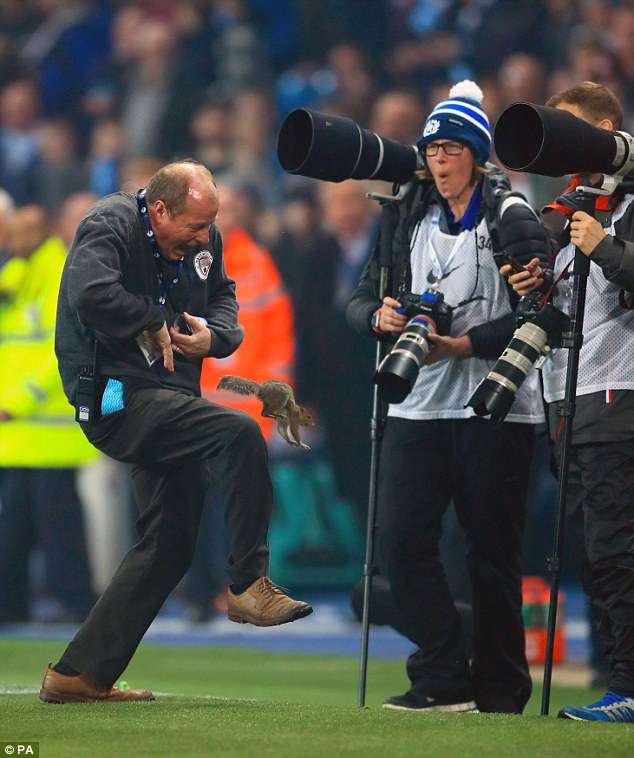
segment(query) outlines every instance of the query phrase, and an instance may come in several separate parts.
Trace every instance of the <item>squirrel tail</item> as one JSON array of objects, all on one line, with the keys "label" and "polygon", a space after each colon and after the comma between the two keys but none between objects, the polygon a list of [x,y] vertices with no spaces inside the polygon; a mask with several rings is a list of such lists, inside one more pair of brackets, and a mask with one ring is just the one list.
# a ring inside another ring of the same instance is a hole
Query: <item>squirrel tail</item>
[{"label": "squirrel tail", "polygon": [[217,386],[217,389],[221,389],[244,395],[257,395],[261,386],[253,380],[231,375],[224,375],[220,380]]}]

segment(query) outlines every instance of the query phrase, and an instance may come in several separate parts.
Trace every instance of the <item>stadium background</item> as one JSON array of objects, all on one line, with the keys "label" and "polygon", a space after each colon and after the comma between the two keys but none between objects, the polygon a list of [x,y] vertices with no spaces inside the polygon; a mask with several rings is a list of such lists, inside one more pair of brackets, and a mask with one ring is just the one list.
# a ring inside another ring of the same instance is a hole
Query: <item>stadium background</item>
[{"label": "stadium background", "polygon": [[[389,138],[414,143],[427,111],[457,79],[473,78],[482,86],[491,123],[506,105],[520,99],[539,103],[564,86],[588,79],[608,84],[625,104],[625,130],[634,130],[634,3],[614,0],[314,0],[188,0],[124,2],[44,0],[3,0],[0,4],[0,185],[17,208],[34,204],[44,208],[53,227],[65,199],[81,191],[100,196],[119,189],[137,189],[161,162],[189,155],[208,165],[232,197],[235,221],[274,262],[294,312],[287,368],[301,400],[314,408],[318,420],[309,455],[293,451],[269,438],[278,507],[271,535],[274,579],[314,594],[320,611],[304,632],[293,629],[255,638],[215,616],[215,597],[199,599],[201,575],[222,589],[222,539],[205,538],[201,572],[190,593],[185,585],[173,597],[148,638],[166,642],[185,630],[190,640],[313,651],[356,651],[358,628],[350,624],[349,592],[361,573],[367,468],[364,443],[350,430],[342,435],[335,421],[352,399],[370,391],[370,364],[340,324],[341,304],[350,285],[350,273],[336,251],[349,223],[370,236],[378,210],[371,201],[358,201],[365,189],[340,191],[282,173],[274,152],[279,121],[294,107],[310,107],[347,116]],[[79,471],[94,590],[100,590],[132,539],[133,512],[126,475],[116,464],[102,460]],[[525,551],[525,575],[543,575],[544,557],[550,549],[556,486],[550,473],[548,448],[542,437],[535,460]],[[48,588],[46,560],[37,541],[27,545],[32,596],[28,626],[3,625],[2,636],[65,637],[66,628],[41,625],[73,620]],[[569,659],[586,660],[590,651],[585,605],[572,570],[564,572]],[[537,208],[561,186],[559,181],[515,173],[513,183]],[[458,530],[448,518],[444,548],[452,581],[464,590]],[[389,629],[376,630],[377,650],[402,657],[409,645]],[[0,209],[0,263],[7,257],[5,232],[11,210],[5,202]],[[352,379],[331,358],[336,345],[354,364]],[[314,341],[314,318],[331,325],[327,340]],[[364,436],[368,425],[361,404],[350,418]],[[327,283],[319,255],[334,260]],[[207,535],[218,532],[218,514],[209,516]]]}]

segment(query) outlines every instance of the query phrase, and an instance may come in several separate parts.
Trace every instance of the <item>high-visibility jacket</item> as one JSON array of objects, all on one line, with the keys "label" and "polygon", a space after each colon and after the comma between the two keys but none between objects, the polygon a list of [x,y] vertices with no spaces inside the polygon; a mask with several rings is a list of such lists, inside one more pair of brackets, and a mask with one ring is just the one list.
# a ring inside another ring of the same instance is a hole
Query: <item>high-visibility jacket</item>
[{"label": "high-visibility jacket", "polygon": [[237,300],[239,304],[239,324],[245,328],[245,337],[240,347],[231,356],[222,359],[210,358],[204,360],[201,378],[201,389],[204,397],[221,404],[246,411],[258,421],[266,439],[270,439],[273,429],[273,421],[261,417],[262,402],[252,396],[243,396],[216,389],[219,380],[225,374],[233,374],[260,382],[274,378],[292,383],[294,352],[294,334],[293,313],[290,296],[285,289],[279,273],[269,253],[257,245],[247,233],[241,230],[233,230],[223,241],[225,264],[228,275],[235,280]]},{"label": "high-visibility jacket", "polygon": [[[63,393],[54,350],[54,332],[57,298],[62,269],[66,255],[65,247],[59,238],[50,237],[25,261],[19,285],[13,297],[0,308],[0,409],[10,412],[12,420],[0,423],[0,467],[74,467],[95,458],[98,453],[88,442],[74,419],[74,411]],[[13,265],[11,260],[5,266]]]},{"label": "high-visibility jacket", "polygon": [[14,301],[16,297],[27,267],[27,261],[22,258],[14,257],[8,260],[0,269],[0,318],[2,312]]}]

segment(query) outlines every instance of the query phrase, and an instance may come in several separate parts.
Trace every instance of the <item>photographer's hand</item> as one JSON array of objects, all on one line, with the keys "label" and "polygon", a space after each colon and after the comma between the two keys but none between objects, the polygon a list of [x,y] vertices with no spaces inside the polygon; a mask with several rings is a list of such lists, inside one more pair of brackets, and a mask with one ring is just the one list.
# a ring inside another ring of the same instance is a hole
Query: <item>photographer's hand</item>
[{"label": "photographer's hand", "polygon": [[457,337],[443,336],[430,332],[427,336],[431,349],[423,365],[429,365],[450,358],[467,358],[472,356],[472,347],[471,338],[467,335]]},{"label": "photographer's hand", "polygon": [[397,311],[396,309],[401,307],[401,303],[393,298],[385,296],[380,311],[379,325],[380,331],[391,332],[402,332],[408,320],[405,314]]},{"label": "photographer's hand", "polygon": [[516,293],[522,297],[528,294],[542,284],[543,280],[543,272],[540,266],[540,262],[538,258],[533,258],[530,262],[525,265],[523,271],[514,273],[511,265],[507,264],[503,265],[500,269],[500,274],[506,278]]},{"label": "photographer's hand", "polygon": [[200,358],[208,355],[211,347],[211,333],[208,327],[196,318],[185,312],[183,316],[192,334],[183,334],[173,327],[169,328],[174,351],[186,358]]},{"label": "photographer's hand", "polygon": [[587,256],[591,254],[600,242],[605,238],[606,234],[600,223],[594,218],[588,214],[582,211],[576,211],[572,216],[570,227],[570,241]]}]

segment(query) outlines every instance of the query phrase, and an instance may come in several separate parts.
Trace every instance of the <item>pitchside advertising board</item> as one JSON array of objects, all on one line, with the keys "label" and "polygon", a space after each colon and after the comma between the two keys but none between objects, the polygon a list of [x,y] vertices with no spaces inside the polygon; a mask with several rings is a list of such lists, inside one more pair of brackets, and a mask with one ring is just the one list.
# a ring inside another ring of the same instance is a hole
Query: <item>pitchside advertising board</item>
[{"label": "pitchside advertising board", "polygon": [[[547,633],[548,613],[550,598],[550,586],[543,578],[535,576],[525,576],[522,580],[523,603],[522,612],[525,629],[526,655],[529,664],[543,664],[545,660]],[[559,591],[558,600],[558,605],[553,655],[553,663],[558,664],[564,661],[566,653],[566,644],[564,626],[565,595]]]}]

